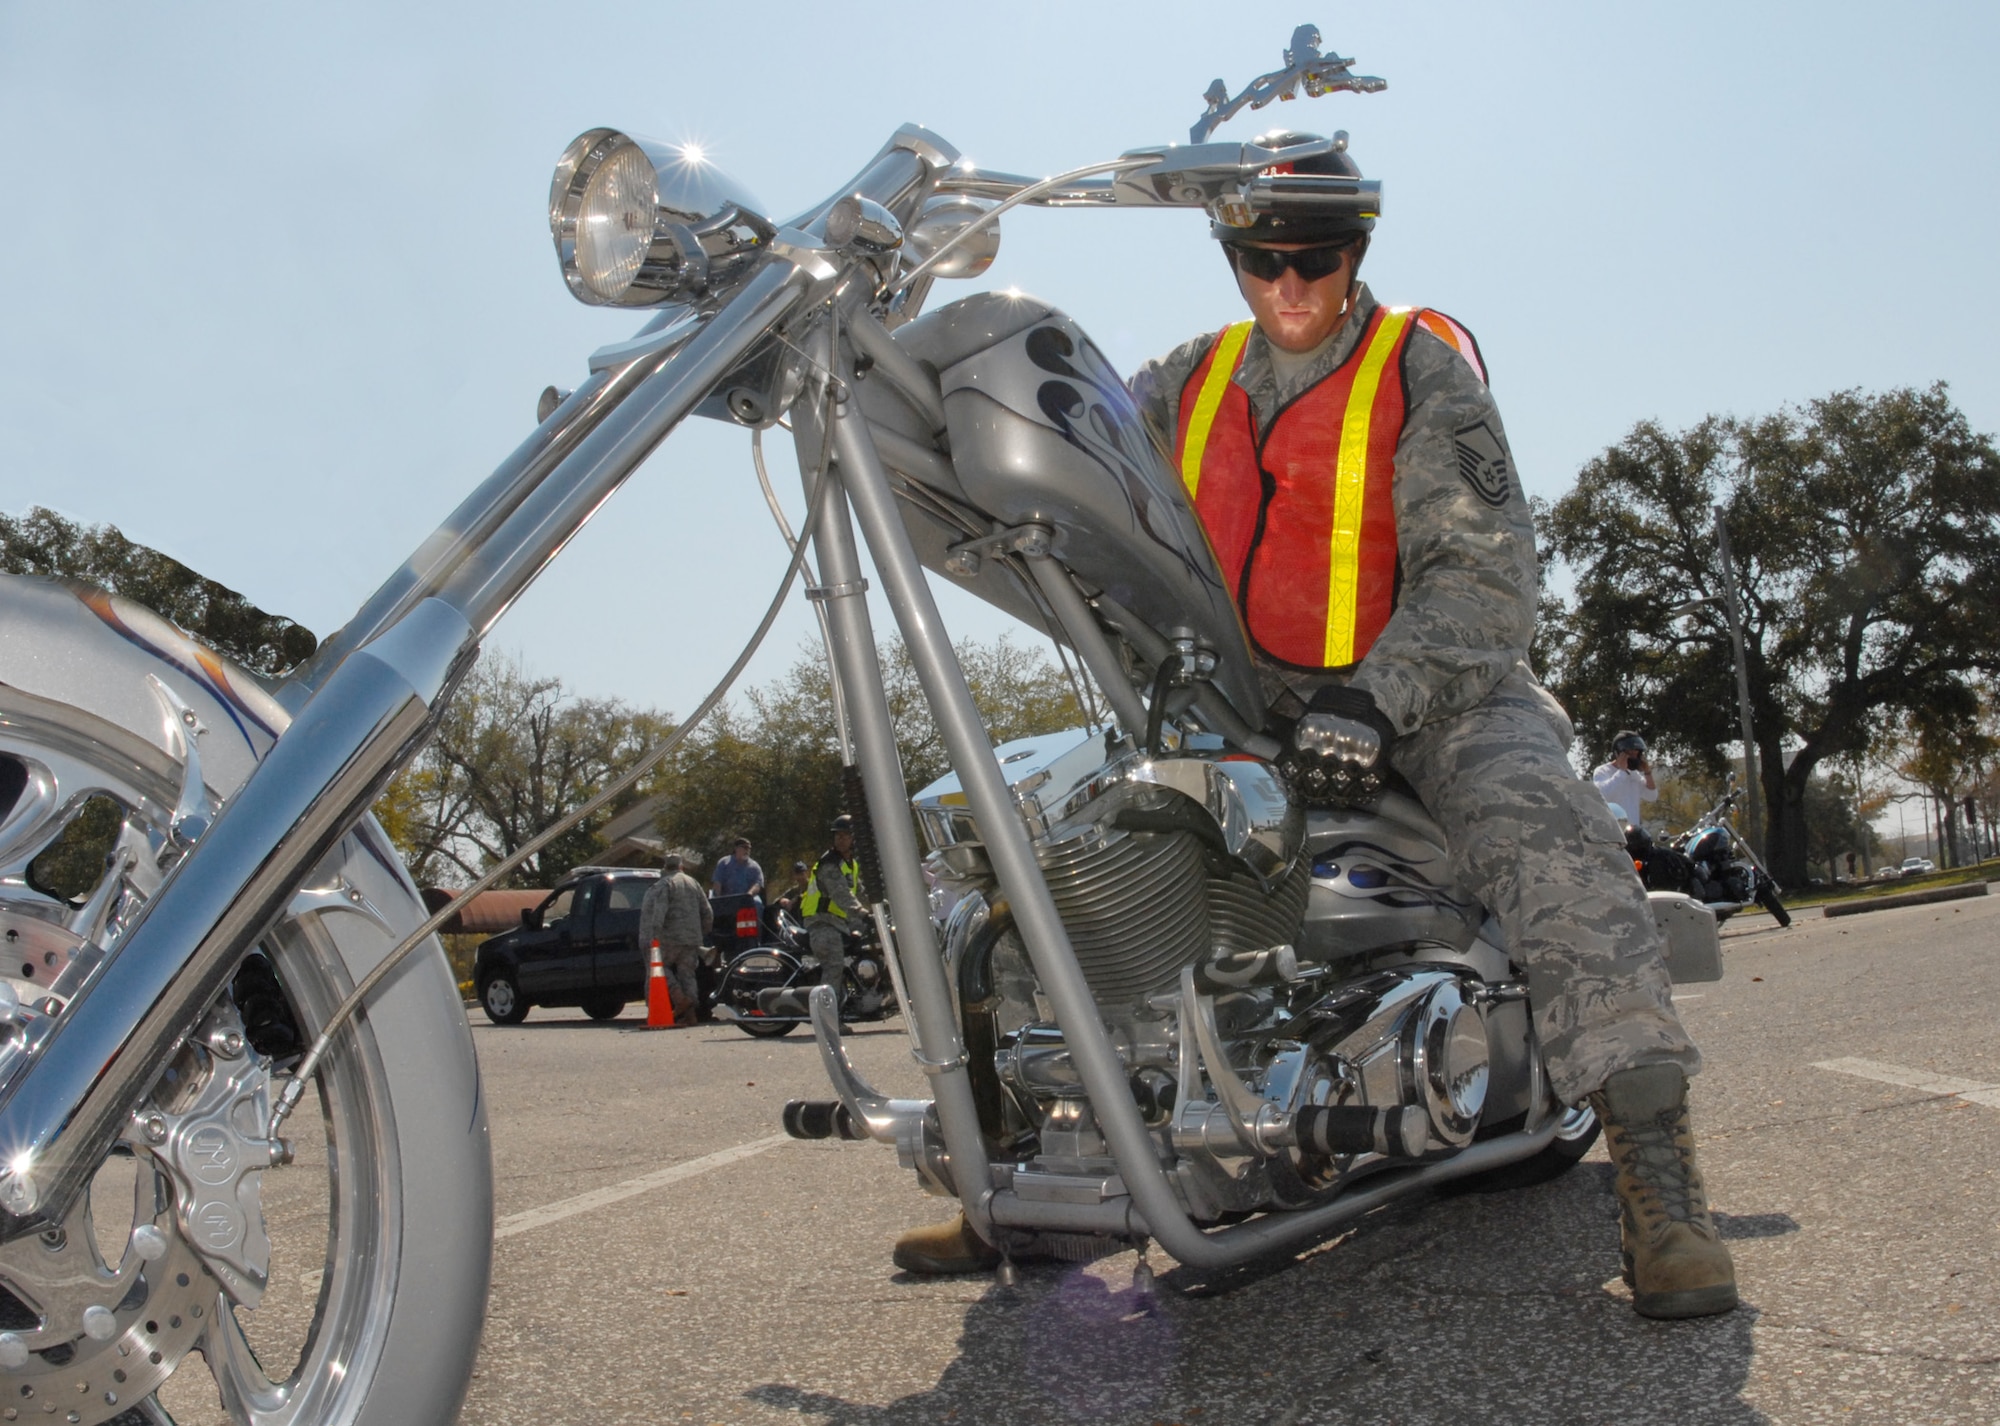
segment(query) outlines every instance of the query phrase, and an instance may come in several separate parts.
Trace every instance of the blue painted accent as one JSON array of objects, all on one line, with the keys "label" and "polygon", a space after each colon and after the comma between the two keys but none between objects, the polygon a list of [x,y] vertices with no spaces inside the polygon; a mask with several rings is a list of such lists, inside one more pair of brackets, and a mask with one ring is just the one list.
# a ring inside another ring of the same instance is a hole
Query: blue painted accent
[{"label": "blue painted accent", "polygon": [[1349,883],[1359,889],[1367,890],[1378,889],[1387,885],[1390,877],[1385,870],[1371,866],[1358,866],[1350,869],[1348,875]]},{"label": "blue painted accent", "polygon": [[1315,863],[1312,869],[1312,875],[1319,879],[1336,879],[1340,873],[1340,867],[1338,863],[1330,860],[1323,860]]}]

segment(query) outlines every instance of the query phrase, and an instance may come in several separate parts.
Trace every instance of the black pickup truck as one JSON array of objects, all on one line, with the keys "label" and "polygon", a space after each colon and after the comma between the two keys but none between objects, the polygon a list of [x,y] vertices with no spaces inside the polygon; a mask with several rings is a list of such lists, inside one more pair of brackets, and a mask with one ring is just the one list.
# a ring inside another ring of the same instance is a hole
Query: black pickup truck
[{"label": "black pickup truck", "polygon": [[659,875],[658,871],[627,868],[579,867],[567,875],[538,907],[522,911],[522,924],[481,944],[474,963],[474,984],[484,1012],[495,1024],[519,1024],[533,1006],[577,1006],[595,1020],[613,1020],[629,1002],[645,1000],[648,963],[637,937],[640,908],[646,892]]},{"label": "black pickup truck", "polygon": [[[649,957],[637,938],[643,896],[661,873],[649,869],[580,867],[567,874],[540,905],[522,912],[522,924],[482,943],[475,957],[474,982],[483,1010],[495,1024],[520,1024],[532,1007],[579,1007],[594,1020],[614,1020],[628,1003],[645,1001]],[[705,1016],[720,970],[744,950],[772,941],[771,912],[758,897],[713,897],[714,929],[696,974]]]}]

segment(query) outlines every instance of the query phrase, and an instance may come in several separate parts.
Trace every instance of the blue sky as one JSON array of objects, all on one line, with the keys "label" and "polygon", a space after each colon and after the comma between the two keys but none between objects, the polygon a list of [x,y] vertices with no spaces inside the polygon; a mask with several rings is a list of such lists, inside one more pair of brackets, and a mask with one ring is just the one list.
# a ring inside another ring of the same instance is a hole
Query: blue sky
[{"label": "blue sky", "polygon": [[[325,634],[531,429],[537,391],[578,381],[588,353],[643,320],[580,307],[561,285],[545,221],[547,176],[566,141],[597,123],[669,139],[693,138],[780,215],[828,194],[902,121],[920,121],[992,167],[1043,174],[1185,135],[1214,76],[1235,87],[1276,64],[1293,26],[1307,20],[1389,90],[1283,106],[1287,125],[1349,132],[1363,172],[1386,183],[1385,212],[1366,271],[1380,296],[1448,310],[1479,334],[1528,489],[1559,495],[1581,463],[1645,417],[1683,426],[1714,410],[1754,414],[1841,388],[1947,382],[1977,429],[2000,429],[1992,249],[2000,12],[1981,4],[1288,4],[915,7],[427,5],[40,5],[0,3],[0,510],[40,503],[122,529]],[[739,431],[700,421],[674,436],[499,627],[494,641],[586,692],[685,711],[730,660],[783,567]],[[987,285],[1019,287],[1070,309],[1123,369],[1235,316],[1233,290],[1197,215],[1011,214]],[[801,601],[750,676],[780,671],[812,626]],[[946,607],[963,631],[991,637],[1007,622],[956,595]],[[1220,131],[1247,139],[1277,116],[1266,110]]]}]

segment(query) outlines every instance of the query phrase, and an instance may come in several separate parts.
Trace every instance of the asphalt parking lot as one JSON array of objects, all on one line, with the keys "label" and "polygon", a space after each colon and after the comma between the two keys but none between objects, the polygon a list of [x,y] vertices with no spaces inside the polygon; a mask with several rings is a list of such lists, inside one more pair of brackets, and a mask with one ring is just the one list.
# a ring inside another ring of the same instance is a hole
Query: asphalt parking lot
[{"label": "asphalt parking lot", "polygon": [[[894,1272],[887,1249],[902,1226],[947,1214],[877,1145],[796,1143],[773,1136],[783,1100],[827,1093],[809,1037],[756,1042],[725,1026],[648,1034],[636,1008],[612,1025],[541,1010],[515,1029],[475,1024],[491,1105],[500,1220],[489,1322],[465,1423],[811,1422],[842,1426],[1015,1421],[1145,1423],[1942,1422],[2000,1422],[2000,897],[1775,928],[1762,916],[1726,927],[1727,979],[1685,989],[1680,1008],[1709,1060],[1694,1101],[1710,1189],[1738,1261],[1745,1307],[1729,1318],[1663,1325],[1635,1318],[1617,1274],[1615,1211],[1601,1149],[1560,1182],[1511,1194],[1431,1196],[1394,1207],[1277,1271],[1219,1288],[1167,1272],[1150,1304],[1131,1289],[1131,1253],[1081,1269],[1032,1268],[1012,1291],[985,1277],[921,1281]],[[921,1092],[898,1025],[857,1034],[856,1059],[885,1090]]]}]

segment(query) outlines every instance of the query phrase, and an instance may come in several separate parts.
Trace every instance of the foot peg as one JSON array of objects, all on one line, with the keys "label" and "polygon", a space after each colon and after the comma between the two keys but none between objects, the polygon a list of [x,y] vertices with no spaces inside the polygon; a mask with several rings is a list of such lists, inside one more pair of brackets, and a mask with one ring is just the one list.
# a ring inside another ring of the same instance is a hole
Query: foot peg
[{"label": "foot peg", "polygon": [[1382,1109],[1353,1105],[1345,1106],[1309,1106],[1297,1112],[1294,1122],[1298,1147],[1324,1155],[1347,1155],[1371,1152],[1397,1158],[1420,1158],[1428,1146],[1429,1120],[1423,1108],[1413,1105]]},{"label": "foot peg", "polygon": [[781,1117],[783,1130],[793,1138],[804,1140],[823,1140],[837,1138],[852,1141],[866,1140],[869,1136],[865,1128],[857,1123],[841,1101],[807,1101],[793,1100],[784,1105]]}]

